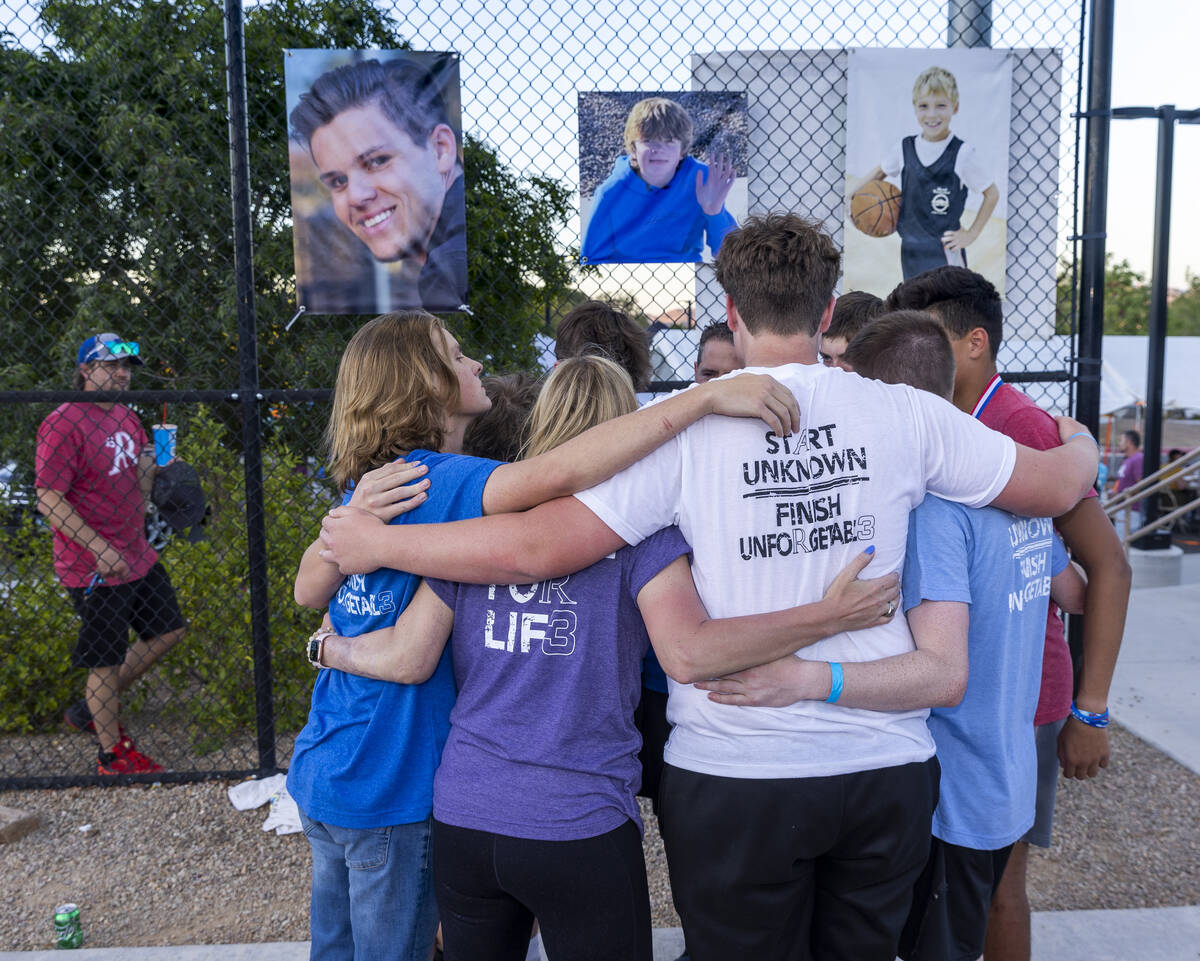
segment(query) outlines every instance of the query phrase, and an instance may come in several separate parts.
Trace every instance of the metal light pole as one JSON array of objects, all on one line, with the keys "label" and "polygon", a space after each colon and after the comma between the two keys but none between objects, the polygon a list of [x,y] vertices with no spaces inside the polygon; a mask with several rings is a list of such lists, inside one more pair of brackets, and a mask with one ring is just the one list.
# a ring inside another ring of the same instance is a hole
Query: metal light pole
[{"label": "metal light pole", "polygon": [[[1151,291],[1148,324],[1148,349],[1145,424],[1143,451],[1143,476],[1150,476],[1161,468],[1163,401],[1162,395],[1167,324],[1167,285],[1170,244],[1171,199],[1173,176],[1174,131],[1176,123],[1200,123],[1200,109],[1179,112],[1172,104],[1156,108],[1146,107],[1119,108],[1112,111],[1114,119],[1157,119],[1159,127]],[[1170,531],[1158,530],[1139,538],[1133,546],[1150,551],[1171,547]],[[1142,525],[1152,523],[1160,516],[1158,493],[1147,495],[1142,502]]]}]

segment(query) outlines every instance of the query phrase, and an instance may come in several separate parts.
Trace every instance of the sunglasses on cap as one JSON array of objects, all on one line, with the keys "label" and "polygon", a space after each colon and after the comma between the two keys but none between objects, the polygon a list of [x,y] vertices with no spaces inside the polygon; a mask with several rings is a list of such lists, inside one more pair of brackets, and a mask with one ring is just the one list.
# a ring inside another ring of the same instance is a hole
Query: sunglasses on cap
[{"label": "sunglasses on cap", "polygon": [[109,361],[130,358],[139,358],[140,348],[138,342],[122,341],[96,341],[81,362]]}]

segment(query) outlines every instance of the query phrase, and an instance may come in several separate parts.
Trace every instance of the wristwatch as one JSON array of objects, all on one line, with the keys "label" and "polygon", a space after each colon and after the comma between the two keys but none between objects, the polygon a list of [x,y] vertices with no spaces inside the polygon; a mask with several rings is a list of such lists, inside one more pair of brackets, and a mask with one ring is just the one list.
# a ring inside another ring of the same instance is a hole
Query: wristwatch
[{"label": "wristwatch", "polygon": [[305,650],[308,661],[315,668],[320,669],[326,666],[321,663],[321,656],[323,652],[323,643],[326,638],[336,633],[333,629],[319,628],[307,639]]}]

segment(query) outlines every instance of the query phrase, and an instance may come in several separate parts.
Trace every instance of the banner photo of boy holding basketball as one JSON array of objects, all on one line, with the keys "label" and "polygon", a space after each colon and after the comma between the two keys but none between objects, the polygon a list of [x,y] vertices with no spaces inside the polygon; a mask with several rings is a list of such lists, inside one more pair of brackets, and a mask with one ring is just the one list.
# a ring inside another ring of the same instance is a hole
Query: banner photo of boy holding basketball
[{"label": "banner photo of boy holding basketball", "polygon": [[845,288],[885,295],[898,283],[941,265],[968,266],[988,278],[1004,295],[1007,233],[1006,206],[1012,65],[1009,53],[987,49],[915,50],[850,50],[847,107]]}]

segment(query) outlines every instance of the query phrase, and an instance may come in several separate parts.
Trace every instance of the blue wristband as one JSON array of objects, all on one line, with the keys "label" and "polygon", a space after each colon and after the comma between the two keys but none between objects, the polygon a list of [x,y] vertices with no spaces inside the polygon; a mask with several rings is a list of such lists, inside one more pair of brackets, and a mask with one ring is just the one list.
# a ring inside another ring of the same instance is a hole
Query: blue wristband
[{"label": "blue wristband", "polygon": [[842,665],[837,662],[829,662],[831,673],[831,689],[830,693],[825,700],[828,703],[836,703],[842,694],[844,682],[844,674]]},{"label": "blue wristband", "polygon": [[1065,443],[1068,443],[1078,437],[1085,437],[1098,444],[1094,437],[1087,431],[1081,431],[1073,434],[1068,437]]},{"label": "blue wristband", "polygon": [[1101,713],[1097,713],[1089,712],[1079,708],[1073,701],[1070,708],[1072,716],[1081,722],[1092,727],[1101,728],[1106,728],[1109,724],[1109,713],[1107,708]]}]

